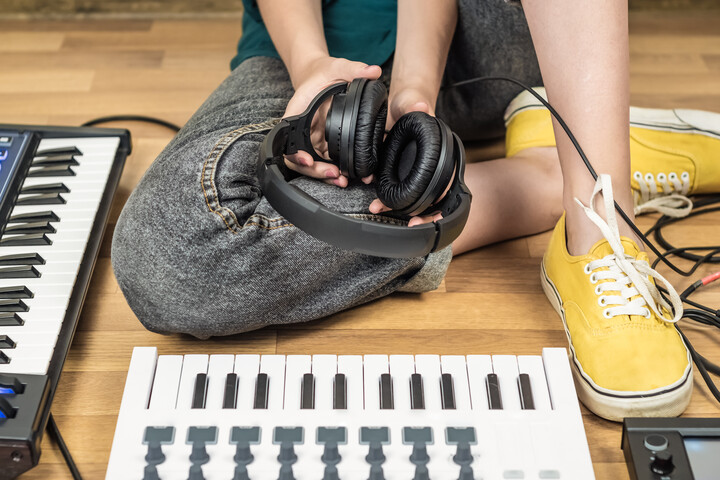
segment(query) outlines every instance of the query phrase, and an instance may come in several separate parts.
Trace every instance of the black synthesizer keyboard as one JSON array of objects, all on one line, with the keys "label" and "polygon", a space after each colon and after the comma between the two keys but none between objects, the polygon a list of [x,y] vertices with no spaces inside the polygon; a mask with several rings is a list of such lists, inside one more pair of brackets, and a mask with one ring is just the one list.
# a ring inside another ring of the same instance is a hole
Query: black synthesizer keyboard
[{"label": "black synthesizer keyboard", "polygon": [[125,130],[92,128],[0,125],[0,479],[14,478],[36,465],[40,456],[40,445],[61,371],[71,344],[100,246],[114,193],[117,187],[125,160],[131,149],[129,133]]}]

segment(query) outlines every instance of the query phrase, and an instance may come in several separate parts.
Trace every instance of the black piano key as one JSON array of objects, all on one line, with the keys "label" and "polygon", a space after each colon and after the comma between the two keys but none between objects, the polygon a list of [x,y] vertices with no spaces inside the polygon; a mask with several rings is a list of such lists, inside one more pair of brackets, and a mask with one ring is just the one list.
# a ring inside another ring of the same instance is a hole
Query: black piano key
[{"label": "black piano key", "polygon": [[5,364],[9,364],[11,360],[4,352],[0,350],[0,365]]},{"label": "black piano key", "polygon": [[51,193],[69,193],[70,189],[62,183],[50,183],[46,184],[34,185],[23,186],[21,189],[20,194],[28,194]]},{"label": "black piano key", "polygon": [[0,299],[0,312],[28,312],[28,306],[20,299]]},{"label": "black piano key", "polygon": [[205,405],[207,389],[207,373],[199,373],[196,377],[193,395],[191,409],[204,409]]},{"label": "black piano key", "polygon": [[45,261],[38,253],[34,253],[27,253],[8,255],[0,256],[0,266],[15,265],[44,265]]},{"label": "black piano key", "polygon": [[32,265],[19,265],[21,266],[16,266],[0,268],[0,279],[34,278],[39,278],[41,275],[39,271]]},{"label": "black piano key", "polygon": [[390,374],[384,373],[380,375],[380,409],[394,409],[394,406],[392,378]]},{"label": "black piano key", "polygon": [[7,298],[33,298],[34,295],[26,286],[20,285],[19,286],[1,287],[0,290],[0,298],[4,299]]},{"label": "black piano key", "polygon": [[76,175],[75,171],[69,166],[59,165],[61,166],[53,166],[33,167],[32,166],[28,172],[27,177],[51,177],[72,176]]},{"label": "black piano key", "polygon": [[441,389],[441,397],[442,409],[456,409],[456,406],[454,394],[454,388],[453,379],[450,373],[445,373],[441,375],[440,383]]},{"label": "black piano key", "polygon": [[268,409],[269,380],[269,376],[265,373],[259,373],[257,377],[256,384],[254,402],[254,409]]},{"label": "black piano key", "polygon": [[303,375],[301,387],[301,402],[300,409],[314,409],[315,401],[315,383],[313,374],[307,373]]},{"label": "black piano key", "polygon": [[40,211],[28,213],[12,215],[9,219],[7,223],[19,223],[38,222],[43,221],[54,222],[58,222],[60,219],[54,212],[50,211]]},{"label": "black piano key", "polygon": [[0,326],[8,327],[19,326],[23,326],[25,323],[23,319],[15,312],[0,312]]},{"label": "black piano key", "polygon": [[425,409],[424,400],[423,383],[421,374],[415,373],[411,375],[410,380],[411,405],[411,409]]},{"label": "black piano key", "polygon": [[79,163],[73,154],[67,154],[65,155],[49,156],[45,156],[35,157],[32,162],[32,166],[62,165],[73,166],[78,166]]},{"label": "black piano key", "polygon": [[0,349],[10,349],[15,348],[16,344],[8,335],[0,335]]},{"label": "black piano key", "polygon": [[518,378],[518,386],[521,402],[521,409],[535,409],[534,402],[531,385],[530,376],[525,373],[521,373]]},{"label": "black piano key", "polygon": [[52,205],[67,204],[66,200],[58,193],[43,193],[41,194],[30,194],[20,195],[14,204],[20,206],[35,205]]},{"label": "black piano key", "polygon": [[51,245],[52,241],[43,233],[36,233],[32,234],[28,234],[7,236],[0,237],[0,246],[21,246],[44,245]]},{"label": "black piano key", "polygon": [[339,373],[334,376],[333,391],[333,409],[347,409],[347,386],[345,374]]},{"label": "black piano key", "polygon": [[20,223],[7,226],[4,233],[8,235],[42,233],[56,233],[56,230],[50,222],[45,221],[43,222]]},{"label": "black piano key", "polygon": [[497,374],[492,373],[487,375],[486,380],[486,385],[488,396],[489,409],[503,409],[502,403],[502,399],[500,390],[499,381]]},{"label": "black piano key", "polygon": [[72,155],[82,155],[82,152],[75,146],[66,146],[64,147],[58,147],[36,151],[34,158],[49,156]]},{"label": "black piano key", "polygon": [[237,374],[233,373],[229,373],[226,377],[225,387],[223,401],[223,409],[236,409],[237,399],[238,379]]}]

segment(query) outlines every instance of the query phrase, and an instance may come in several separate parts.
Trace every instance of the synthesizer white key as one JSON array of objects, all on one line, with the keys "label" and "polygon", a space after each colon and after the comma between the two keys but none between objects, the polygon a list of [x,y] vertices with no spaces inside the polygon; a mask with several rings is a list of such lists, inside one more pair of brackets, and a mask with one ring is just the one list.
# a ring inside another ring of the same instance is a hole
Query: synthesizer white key
[{"label": "synthesizer white key", "polygon": [[448,373],[452,375],[454,392],[455,408],[458,410],[471,410],[471,402],[467,371],[466,360],[464,356],[454,355],[445,355],[441,357],[441,363],[442,373]]},{"label": "synthesizer white key", "polygon": [[516,357],[512,355],[492,355],[493,371],[498,377],[502,402],[503,410],[521,410],[521,405],[517,381],[519,375]]},{"label": "synthesizer white key", "polygon": [[340,355],[338,358],[338,373],[345,375],[347,394],[346,392],[347,408],[348,411],[357,412],[364,410],[364,393],[363,370],[363,357],[358,355]]},{"label": "synthesizer white key", "polygon": [[429,355],[423,354],[415,356],[415,366],[416,372],[422,376],[422,381],[424,393],[424,397],[425,409],[431,411],[438,411],[442,409],[441,402],[440,382],[441,374],[440,356],[436,355]]},{"label": "synthesizer white key", "polygon": [[303,387],[303,376],[311,372],[312,368],[311,355],[288,355],[286,359],[284,390],[284,401],[283,405],[284,410],[294,411],[301,409],[301,394]]},{"label": "synthesizer white key", "polygon": [[388,359],[387,355],[365,355],[363,361],[363,375],[365,411],[373,411],[380,410],[380,385],[381,375],[389,373]]},{"label": "synthesizer white key", "polygon": [[178,392],[175,408],[179,410],[188,410],[192,408],[197,376],[201,373],[207,374],[208,361],[209,355],[191,354],[184,357]]},{"label": "synthesizer white key", "polygon": [[493,373],[492,358],[488,355],[467,355],[467,363],[468,375],[472,405],[473,410],[489,410],[489,403],[487,394],[486,381],[487,375]]},{"label": "synthesizer white key", "polygon": [[241,354],[236,356],[234,372],[238,376],[237,397],[236,408],[240,410],[249,410],[253,409],[256,382],[259,371],[260,356],[252,354]]},{"label": "synthesizer white key", "polygon": [[333,407],[333,383],[337,370],[337,355],[321,355],[317,354],[312,356],[312,372],[315,378],[315,409],[322,411],[330,411]]},{"label": "synthesizer white key", "polygon": [[410,385],[410,376],[415,373],[414,358],[412,355],[389,355],[389,372],[393,380],[394,392],[394,409],[400,411],[409,411],[411,408]]},{"label": "synthesizer white key", "polygon": [[580,414],[580,409],[579,404],[576,400],[576,393],[573,382],[566,379],[572,378],[566,350],[562,348],[544,348],[542,354],[543,360],[546,370],[546,375],[549,392],[553,408],[557,410],[569,409]]},{"label": "synthesizer white key", "polygon": [[267,409],[274,411],[282,410],[283,406],[284,394],[285,367],[286,368],[285,356],[281,355],[263,355],[260,360],[260,373],[267,374],[269,381],[269,388],[267,394]]},{"label": "synthesizer white key", "polygon": [[183,359],[183,355],[162,355],[158,359],[155,378],[153,384],[150,400],[150,410],[170,410],[175,408],[180,378],[182,370]]},{"label": "synthesizer white key", "polygon": [[208,365],[208,381],[206,403],[206,409],[211,410],[219,410],[223,408],[227,375],[233,372],[235,357],[232,355],[210,355]]},{"label": "synthesizer white key", "polygon": [[158,356],[156,347],[136,347],[133,351],[130,363],[126,382],[121,404],[121,409],[129,411],[137,411],[146,409],[148,407]]},{"label": "synthesizer white key", "polygon": [[4,364],[0,365],[0,374],[22,372],[25,374],[44,374],[47,370],[51,358],[54,350],[50,350],[37,357],[22,357],[13,359],[9,364]]}]

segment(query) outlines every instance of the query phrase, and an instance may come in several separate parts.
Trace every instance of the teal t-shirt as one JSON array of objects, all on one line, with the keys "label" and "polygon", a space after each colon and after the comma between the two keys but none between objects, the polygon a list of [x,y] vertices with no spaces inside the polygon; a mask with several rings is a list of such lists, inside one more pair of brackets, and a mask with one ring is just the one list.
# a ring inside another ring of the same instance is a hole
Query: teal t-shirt
[{"label": "teal t-shirt", "polygon": [[[396,0],[322,0],[322,10],[325,36],[330,55],[355,61],[359,61],[369,64],[381,65],[390,58],[395,48],[397,16],[397,7]],[[264,56],[280,58],[274,46],[262,19],[255,0],[243,0],[244,10],[242,25],[242,36],[238,44],[237,55],[231,60],[231,69],[235,68],[246,59],[255,56]]]}]

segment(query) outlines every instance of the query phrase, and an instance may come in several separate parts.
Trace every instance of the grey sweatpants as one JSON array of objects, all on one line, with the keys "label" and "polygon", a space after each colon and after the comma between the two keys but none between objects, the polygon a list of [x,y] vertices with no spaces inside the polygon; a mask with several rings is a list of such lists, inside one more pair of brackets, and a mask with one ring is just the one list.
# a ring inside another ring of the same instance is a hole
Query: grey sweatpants
[{"label": "grey sweatpants", "polygon": [[[287,72],[280,59],[253,57],[240,64],[200,108],[152,164],[125,205],[113,236],[112,261],[117,280],[131,308],[146,328],[161,333],[184,332],[201,338],[238,333],[270,325],[309,321],[385,296],[395,291],[421,292],[436,289],[452,256],[449,248],[423,258],[389,259],[361,255],[330,246],[302,232],[281,217],[263,197],[254,171],[259,148],[269,120],[281,116],[294,91]],[[459,1],[459,19],[443,82],[447,84],[482,75],[507,75],[537,86],[542,82],[522,9],[499,0]],[[515,85],[497,82],[476,84],[441,91],[436,111],[465,141],[503,135],[502,112],[519,90]],[[345,214],[372,219],[367,207],[375,197],[373,186],[355,185],[342,189],[308,178],[296,178],[293,183],[324,204]],[[215,146],[229,136],[238,137],[222,156],[211,155]]]}]

